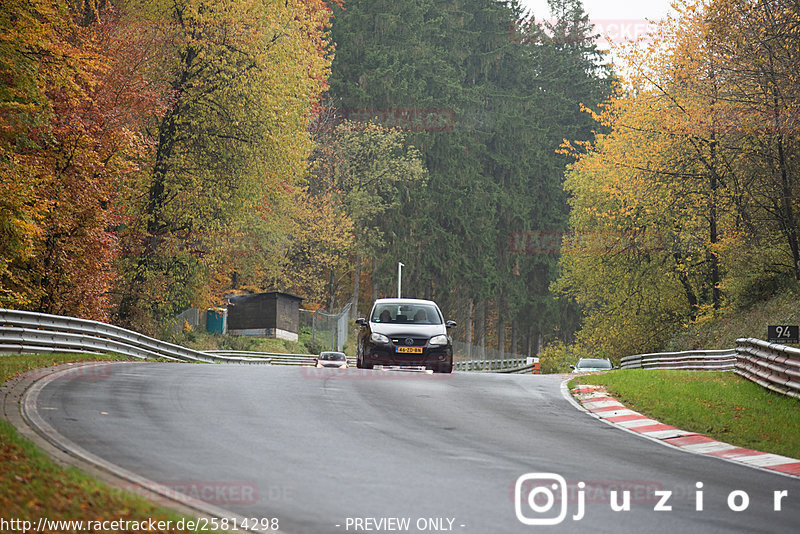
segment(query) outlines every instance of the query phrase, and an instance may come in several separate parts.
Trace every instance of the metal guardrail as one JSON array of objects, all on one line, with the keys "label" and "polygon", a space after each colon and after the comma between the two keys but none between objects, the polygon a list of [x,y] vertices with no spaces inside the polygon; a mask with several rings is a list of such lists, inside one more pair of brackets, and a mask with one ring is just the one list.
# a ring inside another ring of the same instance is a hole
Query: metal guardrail
[{"label": "metal guardrail", "polygon": [[498,373],[513,374],[527,374],[531,373],[535,374],[539,374],[538,371],[533,364],[527,364],[520,367],[501,370],[497,371]]},{"label": "metal guardrail", "polygon": [[739,338],[736,349],[707,351],[691,351],[667,353],[657,353],[629,356],[621,359],[621,368],[626,369],[637,368],[724,371],[731,371],[764,387],[782,394],[800,399],[800,349],[790,347],[752,338]]},{"label": "metal guardrail", "polygon": [[[303,354],[273,353],[248,351],[226,350],[210,350],[202,353],[223,358],[248,358],[261,360],[272,365],[312,366],[316,364],[317,355]],[[354,367],[357,360],[353,357],[347,357],[348,366]]]},{"label": "metal guardrail", "polygon": [[[316,364],[316,355],[272,353],[228,350],[203,351],[207,354],[222,357],[243,357],[264,359],[273,365],[288,365],[311,366]],[[459,361],[454,362],[454,369],[462,371],[495,372],[511,373],[516,372],[530,372],[534,366],[526,363],[526,358],[502,360],[481,360]],[[347,357],[349,367],[355,367],[357,360],[353,357]]]},{"label": "metal guardrail", "polygon": [[513,370],[518,370],[526,367],[529,371],[533,366],[527,364],[527,358],[514,358],[516,359],[496,360],[466,360],[454,362],[454,369],[461,371],[501,371],[510,372]]},{"label": "metal guardrail", "polygon": [[114,353],[142,359],[159,358],[182,361],[260,363],[256,360],[245,358],[222,358],[155,339],[136,332],[100,322],[69,317],[6,309],[0,309],[0,354],[54,352],[87,353]]},{"label": "metal guardrail", "polygon": [[[160,358],[181,361],[307,366],[315,365],[317,356],[308,354],[291,354],[225,350],[198,351],[152,338],[136,332],[97,321],[54,315],[0,308],[0,354],[55,352],[100,354],[114,353],[142,359]],[[476,371],[525,372],[533,368],[522,358],[505,360],[479,360],[455,362],[454,368],[459,370]],[[355,366],[355,357],[348,359],[348,365]]]},{"label": "metal guardrail", "polygon": [[621,359],[621,368],[625,369],[634,368],[644,368],[698,370],[732,370],[736,363],[736,353],[735,349],[723,350],[691,351],[643,354],[625,357]]},{"label": "metal guardrail", "polygon": [[800,399],[800,349],[790,347],[752,338],[739,338],[737,342],[737,361],[735,373],[764,387],[777,392]]}]

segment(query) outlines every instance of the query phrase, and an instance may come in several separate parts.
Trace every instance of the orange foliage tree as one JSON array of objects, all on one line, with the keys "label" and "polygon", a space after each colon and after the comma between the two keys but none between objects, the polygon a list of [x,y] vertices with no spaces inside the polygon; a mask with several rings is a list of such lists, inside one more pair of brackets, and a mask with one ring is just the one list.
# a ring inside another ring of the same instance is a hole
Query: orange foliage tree
[{"label": "orange foliage tree", "polygon": [[260,288],[274,282],[276,271],[282,270],[296,194],[307,176],[307,159],[312,146],[306,126],[315,112],[320,93],[326,89],[331,56],[328,34],[330,11],[324,0],[163,1],[159,0],[7,0],[0,17],[0,157],[0,305],[101,319],[113,318],[152,331],[160,319],[187,306],[208,303],[236,285]]},{"label": "orange foliage tree", "polygon": [[136,51],[120,45],[115,36],[117,21],[112,7],[99,8],[92,2],[71,2],[56,0],[12,1],[3,3],[3,27],[9,29],[0,39],[0,167],[3,173],[0,182],[0,220],[3,236],[0,252],[0,298],[3,304],[38,311],[107,319],[109,310],[108,292],[114,281],[115,227],[120,221],[120,212],[116,206],[119,185],[137,169],[131,157],[145,148],[132,123],[155,104],[150,89],[136,85],[128,72],[119,69]]}]

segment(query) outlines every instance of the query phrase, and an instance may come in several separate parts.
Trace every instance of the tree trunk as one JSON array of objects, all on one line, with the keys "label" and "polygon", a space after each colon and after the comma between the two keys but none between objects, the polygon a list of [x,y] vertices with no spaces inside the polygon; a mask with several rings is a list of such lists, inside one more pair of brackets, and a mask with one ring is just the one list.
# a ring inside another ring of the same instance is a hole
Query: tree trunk
[{"label": "tree trunk", "polygon": [[497,344],[498,354],[500,359],[505,359],[505,329],[503,296],[499,294],[498,301],[498,319],[497,323],[498,335],[498,346]]},{"label": "tree trunk", "polygon": [[359,296],[360,288],[361,260],[360,253],[356,253],[354,278],[352,302],[350,317],[354,319],[358,317]]},{"label": "tree trunk", "polygon": [[[787,168],[787,160],[784,149],[783,139],[782,135],[778,135],[777,140],[778,163],[781,177],[782,208],[783,216],[782,215],[784,229],[792,256],[793,262],[793,273],[795,280],[800,281],[800,232],[793,212],[792,201],[792,185]],[[774,107],[773,112],[775,116],[775,129],[779,132],[780,116],[780,110],[777,90],[773,88],[774,93],[773,97]]]},{"label": "tree trunk", "polygon": [[778,141],[779,162],[781,169],[781,179],[783,203],[783,208],[786,232],[790,250],[792,255],[793,265],[793,272],[795,280],[800,281],[800,243],[798,225],[793,212],[792,201],[792,189],[786,168],[786,164],[782,141]]},{"label": "tree trunk", "polygon": [[476,329],[476,334],[478,337],[478,348],[479,346],[478,355],[479,359],[485,359],[486,337],[486,307],[487,309],[486,301],[482,300],[478,302],[478,321]]},{"label": "tree trunk", "polygon": [[140,305],[142,287],[152,275],[151,270],[153,260],[160,242],[164,235],[173,229],[163,218],[163,208],[167,199],[166,182],[172,161],[179,133],[177,123],[185,109],[181,106],[181,98],[191,81],[193,64],[199,51],[190,45],[182,58],[182,71],[180,76],[172,85],[177,104],[170,108],[158,124],[158,141],[153,169],[150,173],[150,180],[146,210],[147,220],[142,252],[133,270],[135,272],[122,295],[117,311],[117,319],[120,324],[128,326]]},{"label": "tree trunk", "polygon": [[372,300],[373,302],[378,299],[379,293],[378,289],[377,276],[377,261],[374,257],[372,263],[372,271],[371,275],[372,287]]},{"label": "tree trunk", "polygon": [[[709,258],[711,269],[712,306],[715,311],[721,308],[720,280],[720,271],[719,258],[716,247],[719,240],[718,231],[718,193],[719,183],[717,150],[718,144],[716,133],[716,125],[713,121],[710,139],[710,160],[711,164],[710,173],[709,242]],[[713,85],[712,88],[714,95],[711,107],[711,117],[715,116],[714,108],[717,98],[717,87],[713,62],[712,63],[709,75]]]},{"label": "tree trunk", "polygon": [[468,360],[472,359],[472,350],[473,332],[474,310],[474,302],[470,297],[468,304],[468,312],[467,319],[465,327],[466,327],[465,339],[466,343],[467,358]]},{"label": "tree trunk", "polygon": [[709,258],[711,269],[712,303],[714,310],[719,310],[721,306],[720,281],[720,275],[719,258],[716,250],[716,246],[719,240],[718,231],[718,182],[716,156],[717,141],[715,133],[712,130],[710,147],[711,153],[712,168],[710,174],[710,189],[709,230],[709,239],[710,243]]},{"label": "tree trunk", "polygon": [[330,272],[329,287],[329,291],[328,312],[333,314],[333,310],[335,295],[334,297],[335,276],[334,272],[331,268]]},{"label": "tree trunk", "polygon": [[[696,319],[699,309],[699,304],[698,299],[687,275],[686,272],[680,269],[676,269],[678,278],[684,290],[684,292],[689,308],[690,319],[692,320]],[[682,260],[682,257],[680,253],[676,252],[672,254],[678,266]]]},{"label": "tree trunk", "polygon": [[517,318],[513,318],[511,325],[512,330],[511,333],[511,352],[514,357],[518,354],[518,322]]},{"label": "tree trunk", "polygon": [[527,356],[532,358],[533,354],[534,328],[530,326],[527,333]]}]

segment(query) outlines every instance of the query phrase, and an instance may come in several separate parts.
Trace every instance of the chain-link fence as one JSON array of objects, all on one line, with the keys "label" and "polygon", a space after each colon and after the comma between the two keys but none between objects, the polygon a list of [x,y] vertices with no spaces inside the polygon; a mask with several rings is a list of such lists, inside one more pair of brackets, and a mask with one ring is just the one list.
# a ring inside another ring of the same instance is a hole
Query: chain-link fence
[{"label": "chain-link fence", "polygon": [[348,327],[349,313],[351,308],[351,304],[349,301],[341,310],[335,313],[329,313],[323,309],[319,309],[315,311],[304,310],[300,310],[300,328],[310,328],[312,333],[312,346],[328,350],[342,351],[348,337],[349,325]]},{"label": "chain-link fence", "polygon": [[187,329],[196,330],[200,328],[205,329],[204,312],[201,312],[198,308],[195,307],[185,310],[170,321],[170,330],[174,332],[179,332]]}]

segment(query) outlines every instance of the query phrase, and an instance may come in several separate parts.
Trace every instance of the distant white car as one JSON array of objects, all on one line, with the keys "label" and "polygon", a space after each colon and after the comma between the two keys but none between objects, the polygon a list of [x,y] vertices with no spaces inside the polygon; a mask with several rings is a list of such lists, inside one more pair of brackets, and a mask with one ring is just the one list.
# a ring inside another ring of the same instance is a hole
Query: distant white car
[{"label": "distant white car", "polygon": [[332,351],[326,351],[321,353],[317,358],[316,365],[317,368],[333,368],[346,369],[348,366],[345,353]]},{"label": "distant white car", "polygon": [[579,358],[577,365],[571,365],[572,371],[574,373],[605,371],[613,369],[612,363],[609,359],[595,358]]}]

